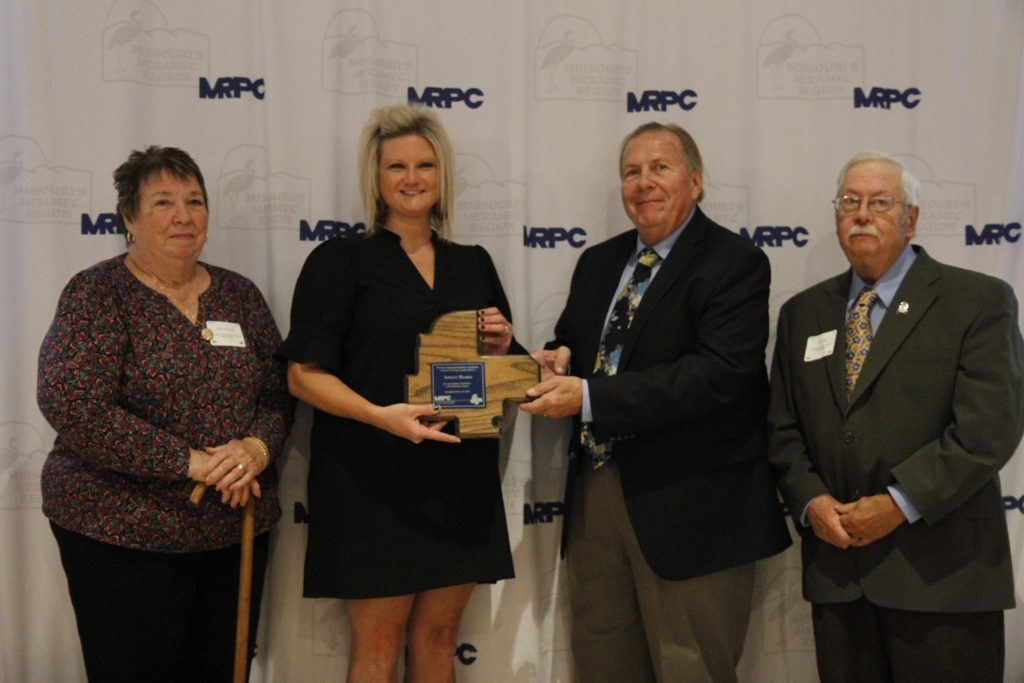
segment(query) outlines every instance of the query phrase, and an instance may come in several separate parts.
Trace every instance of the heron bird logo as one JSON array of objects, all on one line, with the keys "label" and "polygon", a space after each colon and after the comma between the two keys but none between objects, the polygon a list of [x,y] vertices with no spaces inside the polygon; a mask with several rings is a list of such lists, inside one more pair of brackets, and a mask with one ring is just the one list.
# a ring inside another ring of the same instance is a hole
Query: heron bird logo
[{"label": "heron bird logo", "polygon": [[255,167],[256,163],[254,159],[250,159],[245,162],[245,170],[236,171],[225,184],[221,194],[223,198],[230,202],[233,213],[237,212],[237,205],[240,197],[246,192],[256,179]]},{"label": "heron bird logo", "polygon": [[771,49],[765,56],[760,66],[768,68],[772,71],[774,85],[777,91],[782,88],[778,78],[778,72],[798,48],[796,41],[793,37],[795,29],[787,29],[785,40]]},{"label": "heron bird logo", "polygon": [[327,55],[327,59],[335,59],[342,60],[356,49],[358,45],[363,39],[356,32],[357,24],[351,24],[344,35],[339,36],[334,46]]},{"label": "heron bird logo", "polygon": [[123,61],[127,47],[141,34],[147,33],[142,24],[145,12],[141,10],[133,10],[130,14],[128,20],[122,23],[110,36],[107,42],[106,49],[115,52],[118,73],[124,73],[127,68]]},{"label": "heron bird logo", "polygon": [[22,173],[24,169],[24,165],[20,158],[21,156],[20,152],[15,151],[10,158],[0,162],[0,207],[6,207],[6,196],[9,188],[12,187],[17,179]]},{"label": "heron bird logo", "polygon": [[[42,438],[39,432],[29,424],[18,422],[7,422],[0,425],[0,490],[4,489],[11,480],[16,478],[19,472],[23,471],[34,459],[42,459],[44,455]],[[38,477],[36,473],[34,480]]]},{"label": "heron bird logo", "polygon": [[572,53],[575,48],[573,41],[571,37],[572,30],[563,32],[562,39],[549,48],[545,54],[540,67],[541,72],[546,72],[549,80],[549,90],[555,89],[555,81],[558,65],[565,61]]}]

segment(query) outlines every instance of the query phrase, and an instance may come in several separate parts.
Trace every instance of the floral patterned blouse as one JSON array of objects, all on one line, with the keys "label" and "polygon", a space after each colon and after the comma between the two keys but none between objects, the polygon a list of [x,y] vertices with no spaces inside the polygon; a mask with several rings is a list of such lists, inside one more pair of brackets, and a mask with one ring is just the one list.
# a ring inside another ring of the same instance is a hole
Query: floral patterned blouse
[{"label": "floral patterned blouse", "polygon": [[[210,489],[197,507],[188,501],[194,482],[187,477],[190,447],[198,450],[250,435],[264,440],[272,457],[279,453],[291,423],[283,363],[273,358],[282,340],[266,302],[254,284],[236,273],[204,264],[212,283],[200,298],[200,320],[239,323],[246,346],[213,346],[163,295],[145,286],[128,270],[121,256],[102,262],[74,276],[61,295],[54,319],[40,349],[37,395],[39,407],[58,435],[42,471],[43,512],[55,525],[103,542],[148,551],[191,552],[220,548],[240,542],[241,510],[221,503],[219,493]],[[264,532],[280,517],[274,467],[267,467],[259,478],[262,494],[256,505],[256,532]]]}]

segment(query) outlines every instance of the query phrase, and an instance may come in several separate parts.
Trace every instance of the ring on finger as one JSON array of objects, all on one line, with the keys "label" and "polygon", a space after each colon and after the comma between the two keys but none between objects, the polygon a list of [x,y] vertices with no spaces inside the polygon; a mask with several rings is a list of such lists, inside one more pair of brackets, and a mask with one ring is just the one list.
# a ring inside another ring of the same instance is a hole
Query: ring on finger
[{"label": "ring on finger", "polygon": [[245,471],[246,468],[244,464],[240,463],[236,466],[236,469]]}]

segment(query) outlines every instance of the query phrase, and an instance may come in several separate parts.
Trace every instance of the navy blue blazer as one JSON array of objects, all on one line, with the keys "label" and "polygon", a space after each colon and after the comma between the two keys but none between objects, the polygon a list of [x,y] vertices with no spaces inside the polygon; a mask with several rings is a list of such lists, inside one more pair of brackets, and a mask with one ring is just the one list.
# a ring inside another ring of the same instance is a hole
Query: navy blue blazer
[{"label": "navy blue blazer", "polygon": [[[616,376],[593,377],[593,365],[607,312],[623,270],[635,246],[638,233],[634,229],[587,249],[577,262],[567,303],[556,325],[554,341],[546,346],[568,345],[572,353],[572,374],[589,380],[594,435],[599,441],[614,440],[613,457],[618,464],[627,510],[644,556],[657,575],[670,580],[689,578],[744,564],[779,552],[791,544],[766,456],[765,422],[768,394],[765,348],[768,336],[770,265],[764,253],[743,238],[708,219],[698,208],[642,298],[627,335]],[[577,456],[579,422],[576,418],[565,505],[570,516],[575,479],[586,464]],[[564,553],[569,525],[567,518],[562,532]]]}]

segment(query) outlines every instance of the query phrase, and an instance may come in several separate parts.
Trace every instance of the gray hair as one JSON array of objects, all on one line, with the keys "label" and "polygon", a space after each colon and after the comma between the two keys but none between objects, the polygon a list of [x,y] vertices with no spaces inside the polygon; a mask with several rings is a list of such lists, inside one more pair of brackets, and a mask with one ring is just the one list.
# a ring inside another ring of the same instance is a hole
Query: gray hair
[{"label": "gray hair", "polygon": [[920,192],[920,180],[912,173],[898,160],[886,154],[876,151],[865,151],[856,154],[848,160],[839,173],[837,180],[837,196],[841,189],[846,175],[853,167],[863,163],[874,162],[888,163],[897,167],[900,171],[903,198],[907,208],[919,206]]}]

